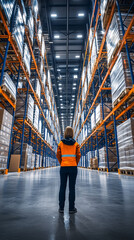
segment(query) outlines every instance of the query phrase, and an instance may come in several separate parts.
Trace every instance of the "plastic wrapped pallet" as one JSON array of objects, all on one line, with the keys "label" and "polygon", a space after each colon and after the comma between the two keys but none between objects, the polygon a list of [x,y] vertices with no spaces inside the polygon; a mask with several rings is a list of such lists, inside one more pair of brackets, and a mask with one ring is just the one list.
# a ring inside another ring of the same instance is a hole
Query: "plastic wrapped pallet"
[{"label": "plastic wrapped pallet", "polygon": [[115,0],[101,0],[100,8],[101,16],[102,27],[105,29],[106,28],[109,17],[111,11],[112,5],[114,1]]},{"label": "plastic wrapped pallet", "polygon": [[27,16],[25,7],[24,2],[23,0],[20,0],[21,4],[21,11],[24,24],[26,25],[26,20]]},{"label": "plastic wrapped pallet", "polygon": [[42,36],[42,39],[41,52],[44,59],[45,51],[45,43],[44,36]]},{"label": "plastic wrapped pallet", "polygon": [[31,80],[32,84],[32,85],[34,89],[36,94],[40,101],[41,93],[41,87],[40,83],[38,79],[33,79]]},{"label": "plastic wrapped pallet", "polygon": [[[27,144],[28,143],[23,143],[22,156],[21,165],[21,169],[28,170],[26,169],[31,169],[32,157],[32,155],[33,147]],[[16,142],[14,145],[14,154],[20,154],[20,150],[21,144],[20,142]]]},{"label": "plastic wrapped pallet", "polygon": [[[128,89],[132,88],[132,82],[129,67],[127,58],[127,54],[125,52],[121,52],[115,64],[112,69],[110,74],[111,82],[112,101],[113,107],[118,103],[118,98],[119,98],[126,94]],[[134,61],[134,54],[130,54],[131,57]],[[132,67],[134,73],[134,64],[132,61]]]},{"label": "plastic wrapped pallet", "polygon": [[0,170],[8,168],[7,167],[7,163],[9,147],[11,131],[12,123],[12,115],[9,113],[4,109],[0,109]]},{"label": "plastic wrapped pallet", "polygon": [[24,25],[23,18],[21,13],[20,8],[18,5],[16,8],[15,16],[13,20],[14,20],[13,22],[13,26],[12,35],[13,35],[15,39],[20,53],[23,58],[23,51],[24,35],[25,30]]},{"label": "plastic wrapped pallet", "polygon": [[[107,160],[106,147],[101,147],[103,148],[99,149],[99,168],[107,168]],[[112,166],[117,162],[116,149],[116,147],[112,147],[108,148],[109,166],[111,169],[111,167],[115,168],[117,168],[117,165],[113,166],[115,167]]]},{"label": "plastic wrapped pallet", "polygon": [[4,12],[9,24],[10,24],[10,22],[13,11],[15,0],[6,1],[4,0],[0,0],[0,5],[4,11]]},{"label": "plastic wrapped pallet", "polygon": [[[103,120],[102,105],[101,103],[97,105],[99,106],[96,107],[96,125],[99,125]],[[104,116],[104,120],[106,116],[111,112],[112,104],[110,103],[104,103],[103,106]]]},{"label": "plastic wrapped pallet", "polygon": [[29,51],[28,46],[25,42],[24,44],[24,54],[23,59],[26,67],[29,75],[30,75],[31,71],[30,66],[31,56]]},{"label": "plastic wrapped pallet", "polygon": [[42,30],[41,21],[39,20],[37,24],[37,31],[38,39],[40,42],[41,44],[42,36]]},{"label": "plastic wrapped pallet", "polygon": [[35,165],[35,153],[32,153],[32,158],[31,165],[31,169],[34,169]]},{"label": "plastic wrapped pallet", "polygon": [[40,158],[40,157],[37,153],[36,156],[36,168],[39,168],[40,166],[40,160],[39,162]]},{"label": "plastic wrapped pallet", "polygon": [[93,169],[98,169],[98,163],[97,150],[96,150],[92,153],[92,157],[90,159],[90,167]]},{"label": "plastic wrapped pallet", "polygon": [[[17,97],[17,101],[16,108],[15,117],[18,118],[22,118],[22,119],[24,118],[25,108],[25,103],[26,95],[23,94],[23,96],[22,94],[20,99],[18,95]],[[31,95],[29,94],[28,93],[27,108],[26,115],[26,119],[32,123],[33,125],[33,117],[34,105],[34,101]]]},{"label": "plastic wrapped pallet", "polygon": [[91,152],[90,150],[87,154],[87,166],[89,169],[90,165],[91,153]]},{"label": "plastic wrapped pallet", "polygon": [[94,130],[96,126],[96,122],[95,113],[94,111],[91,116],[91,130]]},{"label": "plastic wrapped pallet", "polygon": [[128,170],[126,169],[133,170],[134,170],[134,118],[130,118],[118,126],[117,127],[118,145],[119,150],[120,168],[121,169]]},{"label": "plastic wrapped pallet", "polygon": [[27,9],[27,26],[28,28],[31,41],[32,45],[33,44],[34,30],[34,21],[32,13],[32,10],[29,6]]},{"label": "plastic wrapped pallet", "polygon": [[9,75],[5,72],[3,77],[2,84],[3,91],[5,86],[5,90],[9,93],[10,93],[13,99],[16,100],[16,87]]},{"label": "plastic wrapped pallet", "polygon": [[[123,37],[121,25],[118,13],[114,13],[114,15],[111,23],[106,37],[107,51],[107,60],[108,64],[110,63],[112,59],[115,52],[119,45],[118,45],[120,41]],[[120,14],[122,15],[122,20],[127,19],[125,20],[124,25],[125,23],[125,30],[129,25],[133,16],[132,14],[129,14],[126,19],[126,17],[126,14],[124,13]],[[134,26],[133,26],[130,32],[130,34],[133,33],[134,29]]]},{"label": "plastic wrapped pallet", "polygon": [[42,122],[43,121],[39,120],[39,131],[40,135],[42,131]]},{"label": "plastic wrapped pallet", "polygon": [[96,40],[94,37],[93,43],[91,57],[91,73],[92,73],[94,68],[97,56],[97,52],[95,51],[97,51],[96,46]]},{"label": "plastic wrapped pallet", "polygon": [[39,109],[37,105],[34,105],[34,114],[33,123],[34,127],[38,130],[39,126]]},{"label": "plastic wrapped pallet", "polygon": [[37,22],[38,10],[38,0],[32,0],[32,5],[34,17],[36,22]]}]

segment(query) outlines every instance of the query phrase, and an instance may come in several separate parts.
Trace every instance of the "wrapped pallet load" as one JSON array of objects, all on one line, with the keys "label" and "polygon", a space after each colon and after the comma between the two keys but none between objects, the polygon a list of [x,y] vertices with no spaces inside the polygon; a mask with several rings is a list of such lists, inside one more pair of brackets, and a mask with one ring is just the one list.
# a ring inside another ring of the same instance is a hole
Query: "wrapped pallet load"
[{"label": "wrapped pallet load", "polygon": [[32,0],[32,5],[34,18],[37,23],[38,10],[38,0]]},{"label": "wrapped pallet load", "polygon": [[28,46],[25,42],[24,44],[24,53],[23,58],[27,71],[30,77],[31,69],[30,70],[31,66],[30,65],[31,57]]},{"label": "wrapped pallet load", "polygon": [[[127,54],[124,48],[121,52],[118,57],[118,58],[113,67],[110,74],[111,81],[112,101],[113,107],[120,101],[121,97],[123,97],[132,86],[131,74],[130,73],[129,66],[127,58]],[[107,47],[108,65],[110,65],[118,49],[120,42],[123,37],[121,25],[118,13],[114,13],[114,15],[108,31],[106,39]],[[133,15],[132,14],[128,14],[128,15],[124,23],[125,23],[125,27],[126,29],[129,25],[131,21]],[[127,14],[123,13],[122,14],[122,19],[124,20]],[[134,61],[134,54],[130,52],[130,56]],[[134,32],[134,25],[131,29],[130,34]],[[132,68],[134,72],[134,64],[132,60]]]},{"label": "wrapped pallet load", "polygon": [[41,22],[40,19],[37,23],[37,33],[38,39],[41,45],[42,35],[42,29]]},{"label": "wrapped pallet load", "polygon": [[32,11],[31,7],[27,7],[27,19],[26,24],[29,32],[29,36],[32,44],[33,45],[34,30],[34,21],[32,13]]},{"label": "wrapped pallet load", "polygon": [[91,130],[93,131],[94,130],[96,126],[96,121],[95,112],[94,110],[91,116]]},{"label": "wrapped pallet load", "polygon": [[130,118],[118,126],[117,127],[118,144],[119,152],[120,165],[120,169],[129,170],[134,170],[134,118]]},{"label": "wrapped pallet load", "polygon": [[12,115],[5,110],[0,108],[0,170],[8,168],[7,167],[8,153],[9,149],[10,139],[12,124]]},{"label": "wrapped pallet load", "polygon": [[[25,170],[30,169],[31,169],[32,159],[32,155],[33,147],[27,144],[28,143],[23,143],[22,155],[21,164],[21,169]],[[20,155],[18,154],[20,154],[20,150],[21,144],[20,142],[16,142],[14,145],[14,154]]]},{"label": "wrapped pallet load", "polygon": [[32,153],[32,160],[31,165],[31,169],[34,169],[35,167],[35,153]]},{"label": "wrapped pallet load", "polygon": [[92,152],[92,157],[90,159],[90,168],[93,169],[97,170],[98,168],[98,163],[97,150],[96,150]]},{"label": "wrapped pallet load", "polygon": [[8,22],[8,24],[10,24],[11,18],[12,15],[15,2],[15,0],[12,0],[8,1],[8,4],[7,3],[7,1],[3,0],[0,0],[0,5],[1,7],[4,11],[6,18]]},{"label": "wrapped pallet load", "polygon": [[[109,147],[108,150],[109,166],[110,168],[113,167],[115,169],[117,169],[117,165],[115,165],[117,162],[116,147]],[[103,147],[99,149],[99,168],[106,169],[108,167],[107,164],[107,160],[106,147]]]},{"label": "wrapped pallet load", "polygon": [[2,85],[2,90],[8,94],[9,95],[10,93],[10,98],[14,100],[13,101],[17,102],[16,101],[16,87],[9,75],[5,72],[3,76]]},{"label": "wrapped pallet load", "polygon": [[19,51],[22,57],[23,57],[23,50],[24,36],[25,28],[24,26],[23,17],[20,10],[20,7],[17,5],[15,13],[15,16],[13,20],[13,25],[12,34],[14,37],[16,41],[18,48]]},{"label": "wrapped pallet load", "polygon": [[[17,102],[16,107],[15,117],[19,119],[23,119],[24,118],[25,108],[25,103],[26,95],[25,94],[21,95],[21,99],[18,94],[17,98]],[[27,105],[26,118],[29,123],[33,124],[33,117],[34,105],[34,101],[31,95],[29,93],[28,96]]]},{"label": "wrapped pallet load", "polygon": [[[103,105],[103,112],[102,110],[102,105],[100,102],[96,108],[96,125],[98,126],[103,120],[103,113],[104,111],[104,120],[111,111],[112,105],[111,103],[104,103]],[[112,121],[112,116],[111,119]]]},{"label": "wrapped pallet load", "polygon": [[39,109],[37,105],[34,105],[34,111],[33,124],[36,130],[40,129],[39,128]]}]

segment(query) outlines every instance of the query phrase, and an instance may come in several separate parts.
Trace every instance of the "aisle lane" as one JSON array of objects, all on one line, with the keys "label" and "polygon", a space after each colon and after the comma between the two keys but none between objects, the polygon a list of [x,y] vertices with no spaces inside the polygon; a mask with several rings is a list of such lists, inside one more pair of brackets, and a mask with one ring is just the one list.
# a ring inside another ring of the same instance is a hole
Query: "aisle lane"
[{"label": "aisle lane", "polygon": [[66,203],[65,211],[64,215],[58,213],[58,206],[59,176],[59,168],[54,168],[48,169],[27,172],[10,174],[6,176],[0,176],[0,239],[3,240],[37,240],[62,240],[66,239],[70,240],[74,239],[81,240],[88,239],[95,240],[113,240],[120,239],[124,240],[132,238],[133,234],[134,212],[134,206],[133,202],[134,196],[134,177],[123,176],[113,173],[105,173],[83,169],[78,169],[78,174],[76,190],[76,206],[78,210],[78,214],[72,215],[68,215],[68,203]]}]

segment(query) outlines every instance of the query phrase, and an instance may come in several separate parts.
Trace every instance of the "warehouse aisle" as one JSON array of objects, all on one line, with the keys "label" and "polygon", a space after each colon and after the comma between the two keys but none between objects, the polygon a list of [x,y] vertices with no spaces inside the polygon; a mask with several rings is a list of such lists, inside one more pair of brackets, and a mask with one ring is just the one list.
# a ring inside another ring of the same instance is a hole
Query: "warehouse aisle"
[{"label": "warehouse aisle", "polygon": [[89,239],[93,240],[130,239],[133,235],[134,211],[133,198],[134,200],[134,178],[111,173],[110,174],[82,169],[78,169],[77,189],[76,187],[77,197],[76,205],[78,209],[78,214],[68,216],[68,204],[66,204],[65,213],[64,215],[58,213],[58,201],[59,179],[59,168],[53,168],[22,173],[10,174],[6,176],[0,176],[0,239],[3,240],[38,240],[55,240],[75,239],[79,240]]}]

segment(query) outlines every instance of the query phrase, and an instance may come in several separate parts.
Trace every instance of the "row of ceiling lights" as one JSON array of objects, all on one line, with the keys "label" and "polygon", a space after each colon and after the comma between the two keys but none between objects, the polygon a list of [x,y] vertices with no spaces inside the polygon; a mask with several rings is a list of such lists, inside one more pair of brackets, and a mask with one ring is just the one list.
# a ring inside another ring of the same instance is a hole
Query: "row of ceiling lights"
[{"label": "row of ceiling lights", "polygon": [[[84,17],[85,15],[85,13],[83,12],[79,12],[77,16],[80,17]],[[53,18],[57,18],[58,17],[57,13],[51,13],[51,17]]]},{"label": "row of ceiling lights", "polygon": [[[56,34],[54,35],[54,39],[60,39],[60,35]],[[77,34],[77,38],[80,38],[78,39],[83,38],[83,35],[81,34]]]}]

